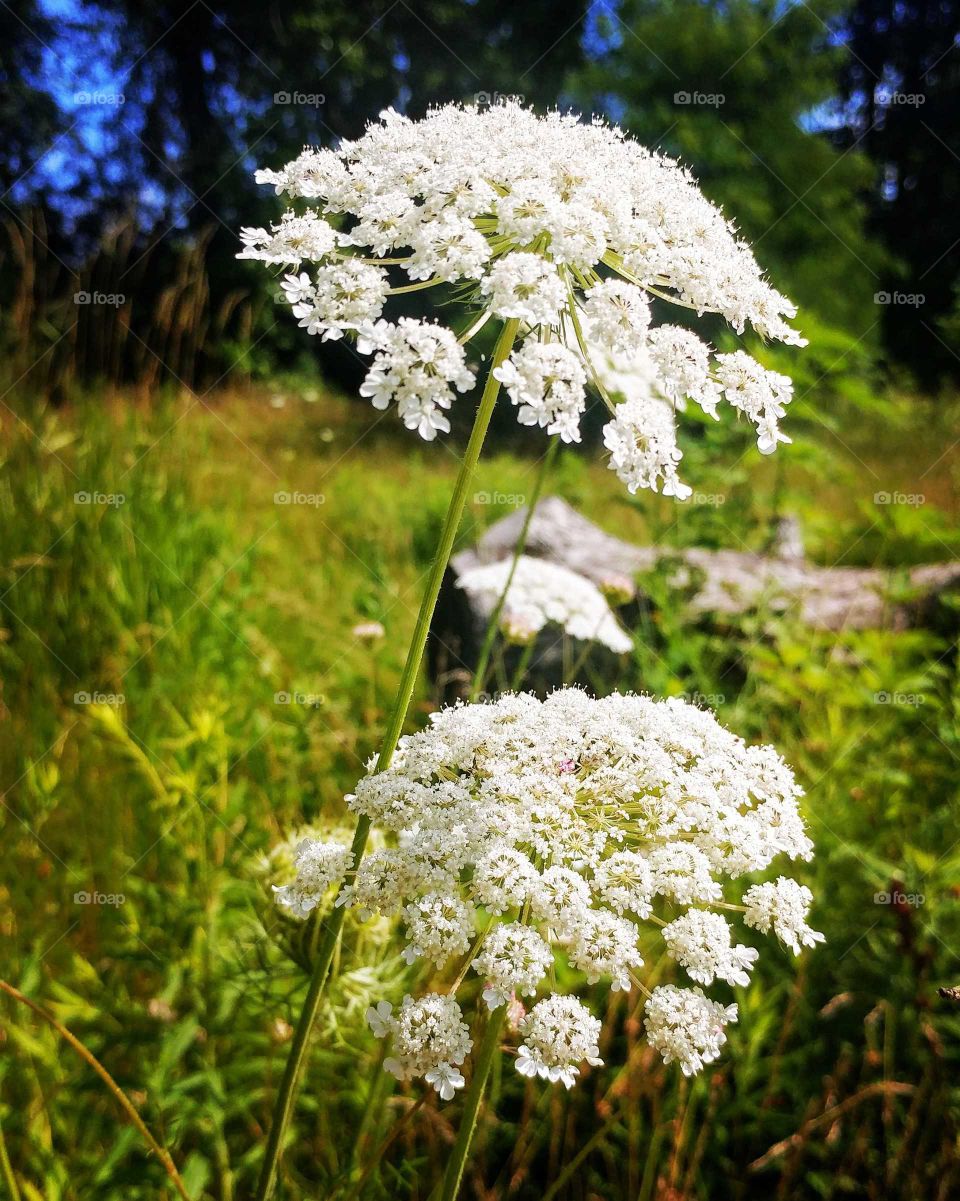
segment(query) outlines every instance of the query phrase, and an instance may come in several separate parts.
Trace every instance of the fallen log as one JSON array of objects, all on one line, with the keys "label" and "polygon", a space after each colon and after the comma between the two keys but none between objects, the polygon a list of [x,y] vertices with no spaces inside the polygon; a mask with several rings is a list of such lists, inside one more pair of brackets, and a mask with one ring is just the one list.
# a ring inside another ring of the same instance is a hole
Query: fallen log
[{"label": "fallen log", "polygon": [[[607,533],[558,497],[541,499],[531,519],[524,553],[565,566],[603,587],[618,577],[634,582],[665,558],[675,565],[667,583],[685,592],[684,605],[691,619],[732,617],[754,610],[795,613],[803,624],[825,631],[876,628],[904,629],[934,624],[944,597],[960,585],[960,561],[929,564],[896,571],[875,568],[825,567],[807,561],[796,523],[788,519],[780,525],[778,546],[768,555],[746,551],[638,546]],[[468,679],[476,662],[489,614],[456,586],[458,578],[473,567],[511,557],[527,512],[522,507],[489,527],[475,548],[454,556],[444,582],[431,633],[431,673],[445,699],[463,694],[463,680]],[[556,657],[545,649],[558,641],[544,632],[533,659],[547,679],[555,675]],[[641,579],[639,601],[643,601]]]}]

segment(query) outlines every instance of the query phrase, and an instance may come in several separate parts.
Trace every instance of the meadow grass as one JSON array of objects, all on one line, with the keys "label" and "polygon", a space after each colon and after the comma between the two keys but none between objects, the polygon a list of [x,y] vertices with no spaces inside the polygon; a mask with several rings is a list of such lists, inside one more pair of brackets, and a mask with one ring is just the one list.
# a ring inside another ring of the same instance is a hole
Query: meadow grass
[{"label": "meadow grass", "polygon": [[[85,397],[58,411],[25,400],[6,416],[0,482],[0,609],[3,976],[53,1013],[100,1059],[180,1166],[191,1196],[240,1201],[251,1192],[291,1024],[304,991],[317,924],[285,921],[270,903],[268,885],[283,872],[283,851],[263,859],[303,826],[343,823],[343,799],[376,749],[457,463],[455,446],[423,444],[365,407],[294,381],[206,398]],[[737,733],[775,744],[798,771],[818,858],[802,874],[819,901],[812,920],[829,941],[796,961],[784,950],[765,957],[749,990],[735,989],[742,1017],[720,1062],[689,1083],[644,1044],[634,997],[607,997],[602,1068],[571,1092],[527,1082],[500,1064],[464,1191],[482,1198],[649,1198],[950,1197],[958,1181],[958,1008],[937,998],[937,986],[959,984],[956,622],[931,630],[816,633],[788,614],[755,613],[721,624],[689,619],[667,563],[643,583],[651,599],[636,624],[636,649],[621,677],[595,686],[705,697]],[[876,401],[868,414],[798,404],[796,445],[762,461],[745,434],[701,424],[684,460],[701,504],[627,495],[593,448],[564,450],[547,486],[605,528],[634,541],[763,549],[780,514],[798,513],[817,562],[898,566],[957,555],[960,513],[942,406],[935,426],[920,401]],[[385,924],[347,923],[323,1039],[313,1054],[278,1194],[285,1198],[429,1198],[452,1141],[456,1112],[387,1077],[362,1017],[369,999],[397,999],[415,982]],[[95,1075],[46,1025],[4,997],[0,1067],[0,1138],[10,1165],[0,1176],[11,1196],[40,1201],[145,1201],[174,1195],[166,1177]],[[542,442],[498,439],[483,460],[460,539],[465,545],[532,489]],[[388,637],[371,645],[351,632],[370,619],[383,623]],[[421,724],[434,703],[424,679],[409,724]],[[923,504],[875,504],[878,492],[924,495]]]}]

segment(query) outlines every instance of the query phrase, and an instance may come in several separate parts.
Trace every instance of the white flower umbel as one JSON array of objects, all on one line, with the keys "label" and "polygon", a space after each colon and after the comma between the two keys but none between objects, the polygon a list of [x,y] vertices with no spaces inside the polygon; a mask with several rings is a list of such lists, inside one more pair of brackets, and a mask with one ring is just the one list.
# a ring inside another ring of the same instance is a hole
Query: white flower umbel
[{"label": "white flower umbel", "polygon": [[538,425],[550,434],[559,434],[564,442],[580,441],[579,419],[586,402],[585,388],[586,376],[580,359],[575,353],[559,343],[541,343],[527,340],[518,351],[514,351],[506,363],[495,370],[495,376],[505,387],[515,405],[519,407],[518,420],[525,425]]},{"label": "white flower umbel", "polygon": [[[565,567],[527,556],[519,556],[503,606],[502,621],[510,628],[519,628],[534,635],[549,624],[558,625],[571,637],[584,641],[597,641],[618,654],[629,652],[633,646],[632,640],[620,625],[603,595],[593,582]],[[457,586],[463,589],[487,611],[491,611],[502,594],[511,570],[512,559],[468,569],[457,579]]]},{"label": "white flower umbel", "polygon": [[722,1047],[726,1041],[725,1026],[737,1020],[737,1004],[725,1006],[706,997],[700,988],[684,989],[673,986],[662,986],[655,989],[646,1006],[645,1026],[648,1040],[668,1064],[677,1060],[685,1077],[693,1075],[718,1058]]},{"label": "white flower umbel", "polygon": [[[501,371],[521,420],[571,442],[579,441],[586,383],[595,385],[606,403],[612,403],[596,372],[604,357],[645,355],[657,379],[651,394],[680,405],[689,397],[713,415],[723,395],[757,425],[760,450],[769,451],[783,438],[777,426],[789,397],[788,380],[762,368],[742,352],[717,356],[696,335],[674,324],[650,329],[653,296],[697,313],[720,313],[740,333],[750,323],[763,337],[804,344],[788,323],[796,308],[766,281],[747,244],[678,163],[642,147],[616,127],[555,112],[539,115],[514,101],[487,107],[441,106],[417,121],[388,109],[360,138],[333,149],[308,149],[279,171],[259,171],[256,178],[302,206],[288,210],[270,229],[243,229],[243,257],[295,268],[284,289],[303,328],[326,339],[358,335],[360,351],[378,356],[364,393],[381,406],[396,400],[403,421],[426,439],[448,429],[444,411],[468,374],[461,362],[423,374],[406,336],[365,338],[390,295],[439,286],[474,310],[459,341],[467,344],[489,318],[519,321],[522,344]],[[680,496],[666,430],[651,431],[655,416],[615,411],[617,437],[612,465],[631,487],[656,487]],[[641,447],[633,454],[625,440],[635,435]]]},{"label": "white flower umbel", "polygon": [[752,886],[744,895],[743,899],[746,909],[744,920],[746,924],[764,933],[772,929],[776,936],[798,955],[802,946],[812,946],[824,941],[823,933],[810,929],[806,921],[812,900],[812,894],[808,888],[787,877],[780,877],[775,881]]},{"label": "white flower umbel", "polygon": [[474,375],[466,366],[464,352],[449,329],[440,325],[402,318],[396,325],[381,320],[358,340],[358,348],[367,353],[375,350],[374,363],[360,389],[361,396],[370,397],[375,408],[386,409],[391,401],[396,401],[399,415],[408,429],[416,429],[425,440],[432,440],[439,431],[449,432],[450,425],[442,410],[450,409],[455,389],[463,393],[474,384]]},{"label": "white flower umbel", "polygon": [[650,307],[646,294],[641,288],[618,279],[608,279],[586,292],[584,316],[593,337],[614,356],[627,356],[639,353],[643,348],[651,318]]},{"label": "white flower umbel", "polygon": [[700,910],[691,909],[666,926],[662,932],[672,958],[685,967],[690,977],[697,982],[709,986],[717,977],[732,985],[746,986],[749,982],[749,974],[759,954],[756,949],[742,945],[731,946],[731,927],[721,914]]},{"label": "white flower umbel", "polygon": [[299,842],[294,852],[295,880],[289,885],[273,887],[276,902],[289,910],[297,917],[305,917],[322,902],[326,893],[332,886],[341,884],[352,859],[349,846],[337,842],[306,838]]},{"label": "white flower umbel", "polygon": [[685,500],[692,494],[692,489],[678,477],[677,466],[683,456],[677,444],[675,421],[672,410],[667,402],[653,395],[635,395],[616,406],[613,420],[604,427],[603,435],[605,447],[610,452],[610,466],[633,494],[640,488],[648,488],[656,492],[662,487],[663,494]]},{"label": "white flower umbel", "polygon": [[443,1100],[450,1100],[465,1083],[464,1076],[456,1070],[470,1052],[472,1041],[460,1007],[452,997],[431,993],[417,999],[407,995],[395,1016],[390,1005],[382,1001],[367,1011],[367,1020],[376,1037],[392,1037],[393,1055],[384,1060],[384,1068],[400,1081],[422,1076],[435,1088]]},{"label": "white flower umbel", "polygon": [[[348,805],[373,820],[396,844],[369,857],[343,901],[406,915],[408,960],[422,956],[449,974],[451,998],[481,981],[488,1028],[522,997],[535,997],[546,981],[606,982],[612,990],[644,989],[644,947],[659,959],[665,950],[695,982],[745,986],[759,952],[735,940],[727,915],[743,914],[747,925],[773,930],[787,942],[816,940],[805,924],[810,892],[790,879],[745,888],[736,882],[783,856],[808,860],[813,852],[797,805],[801,794],[789,769],[771,747],[753,747],[723,728],[712,713],[679,701],[616,695],[597,700],[573,688],[555,691],[544,702],[529,694],[509,694],[492,703],[462,705],[434,714],[429,728],[401,739],[391,768],[362,779]],[[599,1024],[575,997],[551,984],[554,995],[536,1002],[520,1024],[519,1071],[572,1085],[579,1063],[596,1061]],[[647,1027],[651,1044],[689,1075],[716,1057],[737,1007],[713,1001],[700,990],[668,986],[648,992]]]},{"label": "white flower umbel", "polygon": [[516,1067],[522,1075],[530,1077],[538,1076],[553,1082],[561,1081],[568,1089],[574,1084],[581,1062],[602,1066],[598,1044],[601,1024],[577,998],[554,994],[537,1003],[519,1024],[523,1041],[520,1046]]},{"label": "white flower umbel", "polygon": [[513,994],[533,995],[547,970],[553,963],[553,956],[549,945],[535,930],[517,923],[497,924],[485,942],[483,950],[474,962],[474,968],[486,981],[483,996],[489,1008],[493,1009],[508,1002]]},{"label": "white flower umbel", "polygon": [[480,284],[481,294],[487,297],[493,315],[502,319],[512,317],[520,318],[531,325],[554,325],[566,300],[566,291],[555,267],[539,254],[517,251],[496,261]]}]

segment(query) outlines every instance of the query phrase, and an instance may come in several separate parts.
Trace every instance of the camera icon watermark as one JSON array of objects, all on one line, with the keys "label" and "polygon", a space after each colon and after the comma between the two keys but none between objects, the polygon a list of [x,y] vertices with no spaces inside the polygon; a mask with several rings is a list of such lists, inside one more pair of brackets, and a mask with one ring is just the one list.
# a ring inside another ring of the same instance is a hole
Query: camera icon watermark
[{"label": "camera icon watermark", "polygon": [[79,106],[122,106],[125,102],[125,97],[123,93],[98,90],[99,91],[78,91],[73,94],[73,103]]},{"label": "camera icon watermark", "polygon": [[874,694],[874,704],[901,706],[913,708],[917,708],[925,704],[926,696],[922,693],[911,693],[895,691],[881,691]]},{"label": "camera icon watermark", "polygon": [[125,693],[110,693],[94,691],[82,691],[74,692],[73,702],[77,705],[103,705],[113,707],[119,707],[125,704]]},{"label": "camera icon watermark", "polygon": [[919,493],[906,493],[898,491],[881,491],[874,494],[873,500],[875,505],[892,506],[903,506],[917,508],[923,506],[926,500],[925,494]]},{"label": "camera icon watermark", "polygon": [[325,95],[321,93],[310,93],[298,91],[280,91],[273,94],[273,101],[274,105],[293,106],[301,106],[318,108],[325,104]]},{"label": "camera icon watermark", "polygon": [[318,693],[282,690],[274,693],[274,703],[280,705],[295,705],[313,708],[319,708],[327,703],[326,694]]},{"label": "camera icon watermark", "polygon": [[718,108],[725,104],[725,93],[706,93],[697,91],[691,92],[685,90],[674,93],[673,100],[674,104],[680,106],[700,106]]},{"label": "camera icon watermark", "polygon": [[893,91],[887,88],[878,88],[875,94],[876,103],[883,107],[913,107],[918,108],[926,104],[926,97],[924,93],[908,93]]},{"label": "camera icon watermark", "polygon": [[891,905],[914,908],[922,906],[925,902],[925,895],[921,893],[907,893],[897,890],[891,891],[877,891],[873,897],[874,904],[881,905]]},{"label": "camera icon watermark", "polygon": [[714,709],[724,704],[726,700],[725,694],[717,693],[706,694],[699,691],[679,694],[685,701],[697,707],[704,708]]},{"label": "camera icon watermark", "polygon": [[496,491],[478,491],[473,494],[473,503],[479,505],[492,505],[515,508],[523,506],[526,502],[526,494],[511,493]]},{"label": "camera icon watermark", "polygon": [[79,905],[103,906],[116,908],[126,903],[125,895],[121,893],[103,893],[96,891],[80,890],[73,895],[73,903]]},{"label": "camera icon watermark", "polygon": [[508,103],[525,104],[525,98],[523,94],[479,91],[473,95],[473,101],[477,106],[490,107]]},{"label": "camera icon watermark", "polygon": [[106,293],[98,291],[88,291],[82,290],[74,293],[73,298],[73,303],[78,306],[101,306],[117,308],[122,307],[126,302],[126,294],[118,293]]},{"label": "camera icon watermark", "polygon": [[911,293],[896,291],[879,291],[874,294],[874,304],[888,306],[911,307],[918,308],[925,303],[925,294],[919,293]]},{"label": "camera icon watermark", "polygon": [[101,505],[117,508],[126,503],[126,496],[122,493],[107,493],[96,491],[90,492],[86,490],[75,492],[73,498],[75,504],[82,505]]},{"label": "camera icon watermark", "polygon": [[325,504],[326,498],[324,494],[318,493],[307,493],[299,491],[288,492],[282,491],[274,493],[273,504],[280,505],[319,507]]}]

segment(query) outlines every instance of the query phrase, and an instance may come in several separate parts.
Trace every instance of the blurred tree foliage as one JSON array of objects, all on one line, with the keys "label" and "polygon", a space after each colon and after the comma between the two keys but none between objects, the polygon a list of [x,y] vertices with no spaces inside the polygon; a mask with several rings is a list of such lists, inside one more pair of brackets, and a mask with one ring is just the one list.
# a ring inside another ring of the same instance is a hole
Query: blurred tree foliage
[{"label": "blurred tree foliage", "polygon": [[822,0],[786,7],[774,0],[732,0],[723,4],[689,0],[626,0],[616,16],[598,23],[596,51],[573,85],[588,106],[605,109],[648,145],[655,146],[690,166],[707,195],[720,204],[751,242],[774,283],[805,308],[861,337],[877,317],[872,304],[882,253],[863,242],[864,193],[870,182],[870,167],[862,153],[843,153],[816,131],[818,111],[832,99],[845,52],[830,40],[829,23],[837,14],[837,0]]},{"label": "blurred tree foliage", "polygon": [[[804,327],[824,354],[863,378],[884,337],[903,358],[912,347],[935,375],[951,365],[947,349],[931,356],[927,344],[950,333],[941,320],[954,304],[953,207],[958,159],[930,144],[955,134],[956,55],[950,52],[954,0],[943,0],[934,13],[881,0],[824,0],[784,5],[776,0],[579,0],[559,10],[547,0],[437,0],[328,4],[310,0],[221,0],[215,5],[177,0],[15,0],[0,7],[0,117],[5,131],[1,153],[0,293],[12,315],[0,325],[8,364],[18,374],[46,355],[35,387],[47,392],[91,376],[168,376],[208,385],[230,370],[270,373],[322,352],[327,372],[356,372],[348,351],[306,345],[291,322],[277,321],[269,279],[234,258],[240,224],[264,224],[280,211],[276,198],[253,183],[253,167],[287,161],[306,143],[329,145],[360,134],[366,121],[390,104],[417,115],[431,102],[517,95],[539,106],[568,103],[607,112],[640,138],[691,165],[707,193],[735,218],[776,283],[805,307]],[[929,302],[922,310],[874,304],[874,293],[920,276]],[[925,90],[923,107],[882,107],[870,80]],[[78,314],[71,298],[99,283],[125,297],[121,307]],[[921,323],[930,328],[925,344],[907,335]],[[931,125],[924,143],[917,135],[918,121]]]},{"label": "blurred tree foliage", "polygon": [[40,70],[44,37],[50,37],[49,22],[38,13],[33,0],[11,0],[0,7],[0,127],[4,131],[0,143],[0,197],[6,198],[19,178],[30,170],[58,130],[58,109],[51,96],[35,87],[31,81]]},{"label": "blurred tree foliage", "polygon": [[[587,0],[567,6],[562,29],[548,0],[516,5],[503,0],[444,0],[386,5],[373,0],[331,5],[310,0],[223,0],[215,6],[190,0],[100,0],[62,0],[64,14],[44,37],[43,0],[18,0],[19,18],[7,17],[33,54],[18,60],[14,40],[2,61],[15,81],[14,101],[25,126],[34,108],[52,107],[58,125],[48,130],[37,122],[32,143],[15,156],[24,171],[37,162],[13,202],[42,211],[39,236],[0,259],[0,291],[8,295],[24,278],[45,277],[44,294],[72,295],[87,277],[105,274],[88,263],[102,250],[104,230],[133,213],[140,245],[105,271],[130,289],[132,265],[149,253],[151,270],[136,281],[130,345],[168,346],[170,324],[198,321],[197,293],[205,297],[202,322],[220,337],[201,340],[186,382],[209,382],[237,362],[237,352],[263,341],[254,364],[268,370],[305,352],[294,327],[275,322],[266,276],[235,260],[238,226],[265,223],[280,212],[276,197],[253,182],[254,166],[286,162],[306,143],[329,145],[360,134],[366,122],[389,104],[420,113],[429,103],[517,94],[540,106],[555,102],[564,77],[581,55],[577,28],[585,17]],[[107,95],[120,95],[85,146],[74,146],[89,170],[70,164],[79,186],[68,189],[65,174],[43,171],[43,153],[52,140],[91,120],[90,106],[77,108],[74,101],[107,77]],[[87,266],[77,277],[48,279],[32,255],[40,249],[56,276],[68,267]],[[65,307],[51,322],[51,341],[66,330],[77,314]],[[235,315],[244,291],[260,298],[231,329],[226,310]],[[203,277],[184,304],[183,276]],[[26,366],[44,347],[31,343],[22,354]],[[205,246],[202,265],[190,251],[200,238]],[[50,104],[53,75],[61,108]],[[22,302],[19,310],[36,314],[36,304]],[[20,338],[34,338],[36,319]],[[170,372],[183,378],[178,359]]]},{"label": "blurred tree foliage", "polygon": [[898,257],[884,279],[884,291],[923,296],[923,304],[890,304],[884,309],[885,341],[894,357],[911,365],[928,384],[946,373],[960,374],[955,338],[960,331],[960,273],[957,251],[960,241],[957,201],[960,190],[960,4],[951,0],[856,0],[842,26],[848,47],[841,75],[841,91],[847,103],[847,121],[838,140],[846,147],[858,147],[868,154],[873,166],[868,195],[871,229]]}]

